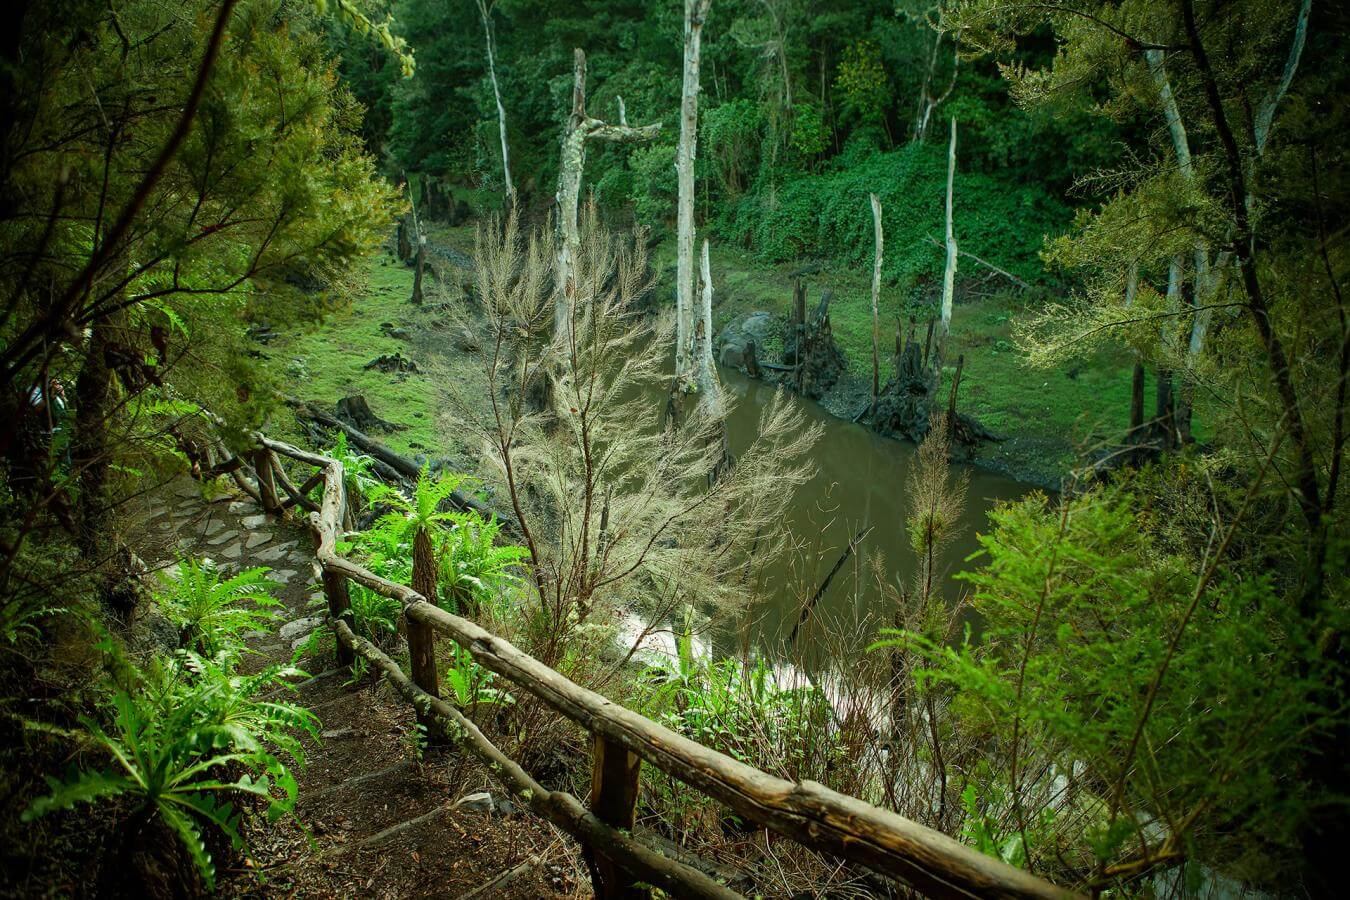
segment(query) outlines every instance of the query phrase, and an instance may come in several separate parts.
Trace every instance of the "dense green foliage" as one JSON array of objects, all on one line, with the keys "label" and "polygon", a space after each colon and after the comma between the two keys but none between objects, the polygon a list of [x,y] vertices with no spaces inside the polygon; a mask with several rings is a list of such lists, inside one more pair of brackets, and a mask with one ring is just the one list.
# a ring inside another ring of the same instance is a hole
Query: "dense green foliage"
[{"label": "dense green foliage", "polygon": [[[932,95],[941,95],[954,65],[951,41],[936,43],[928,22],[935,11],[879,0],[806,4],[794,0],[714,2],[703,40],[704,94],[700,116],[698,215],[723,238],[754,247],[771,261],[821,255],[856,264],[870,246],[867,192],[881,193],[898,254],[887,262],[887,278],[909,287],[941,266],[941,253],[925,244],[926,235],[940,235],[946,160],[939,149],[949,115],[962,122],[958,216],[972,251],[1028,277],[1040,274],[1037,255],[1043,235],[1060,233],[1070,221],[1061,196],[1075,179],[1117,159],[1121,126],[1082,115],[1031,115],[1014,106],[992,60],[966,61],[956,67],[954,89],[920,136],[913,108],[927,71]],[[680,5],[588,0],[562,8],[527,0],[503,0],[493,6],[497,73],[506,112],[514,178],[538,207],[551,199],[557,175],[557,147],[570,88],[572,47],[584,48],[589,58],[589,109],[593,115],[613,121],[622,96],[630,123],[663,122],[664,129],[655,144],[592,148],[585,178],[605,210],[661,232],[674,224],[673,165],[680,83]],[[503,202],[496,106],[487,76],[482,25],[472,4],[401,0],[390,5],[402,32],[419,52],[419,69],[411,81],[396,82],[392,66],[373,53],[343,53],[343,75],[367,108],[366,139],[392,175],[411,178],[420,192],[423,176],[486,211]],[[1044,59],[1051,46],[1030,41],[1016,58],[1027,62]]]},{"label": "dense green foliage", "polygon": [[[693,739],[779,775],[823,781],[1076,890],[1141,897],[1220,880],[1319,896],[1335,890],[1350,819],[1350,663],[1344,463],[1350,430],[1345,16],[1303,0],[1084,0],[1054,5],[987,0],[715,0],[704,31],[695,222],[736,261],[786,271],[810,259],[842,271],[834,333],[855,367],[872,349],[871,260],[870,192],[881,197],[886,237],[883,314],[931,311],[942,266],[947,123],[959,122],[953,218],[961,249],[1041,289],[981,298],[963,258],[951,350],[969,352],[963,403],[1003,430],[1037,417],[1040,438],[1125,395],[1124,370],[1158,385],[1153,416],[1110,438],[1055,498],[1035,497],[996,510],[949,598],[942,552],[963,519],[965,482],[947,467],[965,424],[936,419],[905,486],[907,521],[865,523],[907,533],[915,568],[901,573],[860,549],[853,580],[874,577],[882,600],[851,649],[808,664],[789,646],[700,655],[691,622],[706,615],[718,646],[757,611],[732,602],[763,598],[761,564],[814,573],[803,538],[781,528],[786,492],[805,483],[814,434],[779,397],[733,462],[712,418],[662,416],[667,336],[645,252],[674,229],[682,12],[678,2],[501,0],[484,6],[456,0],[306,0],[63,0],[0,12],[0,436],[0,722],[24,738],[2,759],[11,823],[97,803],[130,845],[167,828],[211,886],[214,842],[241,843],[243,815],[294,811],[302,736],[315,736],[314,715],[274,697],[301,671],[286,663],[246,675],[245,633],[268,628],[276,606],[263,569],[232,573],[188,556],[148,599],[131,525],[158,478],[190,472],[213,486],[220,452],[253,449],[252,428],[292,428],[279,396],[297,386],[328,401],[357,392],[409,428],[390,443],[434,457],[453,439],[497,502],[511,504],[524,548],[507,540],[498,521],[452,509],[452,493],[473,481],[429,461],[414,485],[381,485],[374,463],[337,438],[352,503],[337,550],[486,624],[576,680],[619,696]],[[551,345],[555,253],[548,227],[576,46],[588,53],[591,116],[665,125],[655,142],[591,146],[584,179],[603,227],[586,216],[574,352]],[[398,214],[415,203],[418,227],[502,209],[506,196],[484,27],[491,32],[521,216],[481,229],[474,285],[458,293],[465,269],[431,266],[426,301],[409,313],[403,262],[373,255]],[[588,780],[585,745],[459,648],[440,647],[444,695],[562,782]],[[643,813],[672,837],[731,857],[745,825],[663,776],[652,777]],[[477,379],[435,357],[418,378],[393,377],[352,358],[425,338],[481,363]],[[402,653],[400,602],[351,585],[352,628],[393,655]],[[758,873],[783,894],[842,892],[858,872],[802,851],[799,871]],[[633,669],[640,646],[613,648],[633,617],[649,634],[688,609],[672,662]],[[170,627],[156,648],[131,655],[147,598]],[[716,290],[730,308],[763,300],[730,264]]]},{"label": "dense green foliage", "polygon": [[[286,689],[287,679],[306,674],[293,666],[274,665],[247,676],[236,670],[242,647],[239,632],[221,628],[207,632],[218,647],[211,657],[188,650],[138,666],[129,662],[111,640],[102,645],[111,662],[111,681],[103,715],[82,717],[81,722],[98,754],[112,760],[105,768],[77,768],[63,781],[49,777],[50,795],[35,800],[24,814],[26,820],[75,806],[123,798],[131,801],[121,851],[128,854],[149,824],[162,824],[180,841],[210,889],[214,888],[215,866],[203,829],[215,828],[237,849],[243,849],[239,801],[250,796],[265,802],[270,821],[294,811],[298,788],[292,766],[305,763],[300,734],[317,737],[318,719],[308,710],[272,698],[279,689]],[[183,588],[161,598],[170,610],[179,610]],[[192,561],[186,569],[197,583],[209,569]]]}]

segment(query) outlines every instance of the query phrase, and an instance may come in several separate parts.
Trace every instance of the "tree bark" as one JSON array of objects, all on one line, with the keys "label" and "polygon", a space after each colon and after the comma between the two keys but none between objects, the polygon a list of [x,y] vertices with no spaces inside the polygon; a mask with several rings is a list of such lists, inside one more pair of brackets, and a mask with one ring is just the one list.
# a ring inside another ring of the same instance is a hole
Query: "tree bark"
[{"label": "tree bark", "polygon": [[574,51],[574,76],[572,108],[562,142],[558,192],[556,198],[558,210],[557,272],[557,287],[555,306],[555,345],[566,350],[573,346],[573,324],[576,296],[576,266],[580,248],[579,217],[580,194],[585,162],[586,144],[591,140],[605,140],[622,143],[640,142],[653,139],[661,128],[660,122],[640,127],[630,127],[625,124],[611,125],[588,116],[586,109],[586,59],[584,51],[577,47]]},{"label": "tree bark", "polygon": [[[1127,435],[1130,440],[1137,439],[1143,425],[1144,409],[1145,372],[1139,352],[1135,349],[1132,353],[1134,359],[1132,373],[1128,428]],[[1133,307],[1137,295],[1138,273],[1138,263],[1131,263],[1126,278],[1124,306],[1128,310]]]},{"label": "tree bark", "polygon": [[488,71],[497,109],[501,149],[504,184],[508,206],[514,207],[516,199],[516,191],[511,177],[506,115],[495,70],[495,40],[491,23],[491,14],[495,1],[491,5],[485,0],[476,0],[484,30]]},{"label": "tree bark", "polygon": [[96,320],[92,327],[89,342],[75,386],[75,412],[72,445],[72,470],[76,472],[80,489],[76,512],[77,543],[85,554],[96,557],[107,544],[111,506],[107,494],[108,473],[111,467],[111,448],[108,438],[108,429],[116,404],[115,374],[108,356],[121,339],[126,312],[122,311]]},{"label": "tree bark", "polygon": [[951,121],[951,131],[948,155],[948,172],[946,192],[946,258],[941,305],[940,330],[937,355],[934,369],[940,379],[942,361],[950,328],[954,299],[954,281],[957,269],[958,248],[954,233],[953,213],[954,176],[956,159],[957,123],[955,117]]},{"label": "tree bark", "polygon": [[701,33],[711,0],[685,0],[683,70],[680,135],[676,159],[677,183],[677,271],[675,371],[677,378],[689,378],[693,370],[692,348],[694,321],[694,261],[695,229],[694,225],[695,163],[697,148],[697,117],[700,82]]},{"label": "tree bark", "polygon": [[[429,624],[410,617],[405,617],[412,680],[420,688],[432,697],[440,697],[439,682],[435,656],[435,631]],[[425,528],[419,528],[414,535],[413,548],[413,590],[432,603],[436,602],[437,576],[435,555],[430,536]],[[428,737],[432,737],[438,727],[435,717],[418,710],[418,721],[426,729]]]},{"label": "tree bark", "polygon": [[411,301],[414,305],[421,305],[423,301],[423,280],[424,274],[426,238],[419,233],[417,239],[417,247],[415,255],[415,270]]},{"label": "tree bark", "polygon": [[872,382],[871,411],[875,412],[880,391],[879,370],[879,297],[883,257],[883,231],[881,202],[875,192],[869,195],[874,227],[874,261],[872,283]]},{"label": "tree bark", "polygon": [[700,313],[695,344],[697,348],[697,373],[701,408],[710,416],[720,419],[725,415],[725,404],[715,366],[712,348],[712,306],[713,288],[711,275],[709,241],[704,239],[701,250],[701,274]]}]

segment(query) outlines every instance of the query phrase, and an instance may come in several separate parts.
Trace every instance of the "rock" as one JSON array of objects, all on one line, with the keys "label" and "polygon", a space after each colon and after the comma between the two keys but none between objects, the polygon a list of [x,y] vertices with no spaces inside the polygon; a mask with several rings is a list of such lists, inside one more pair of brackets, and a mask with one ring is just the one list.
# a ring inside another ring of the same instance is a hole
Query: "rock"
[{"label": "rock", "polygon": [[453,805],[455,809],[469,812],[492,813],[496,805],[491,795],[486,792],[478,792],[464,796]]},{"label": "rock", "polygon": [[388,337],[400,340],[410,340],[412,335],[409,329],[397,326],[389,322],[382,322],[380,325],[381,332]]},{"label": "rock", "polygon": [[271,540],[273,535],[267,532],[255,532],[247,537],[245,544],[246,548],[251,549],[261,546]]},{"label": "rock", "polygon": [[777,329],[771,314],[766,311],[754,311],[741,324],[740,329],[743,333],[760,345],[764,344],[774,333]]},{"label": "rock", "polygon": [[290,552],[296,545],[296,541],[291,541],[284,544],[275,545],[261,550],[254,554],[254,559],[260,562],[269,563],[276,562],[280,560]]},{"label": "rock", "polygon": [[218,546],[229,542],[239,537],[239,532],[231,529],[226,529],[225,531],[207,540],[208,545]]},{"label": "rock", "polygon": [[329,730],[321,731],[321,737],[328,740],[353,737],[357,734],[351,726],[341,728]]},{"label": "rock", "polygon": [[717,355],[721,364],[738,368],[746,366],[747,346],[751,341],[760,349],[780,329],[769,312],[756,310],[740,322],[730,324],[723,329],[716,340]]},{"label": "rock", "polygon": [[245,517],[241,519],[241,525],[246,529],[252,530],[262,527],[267,521],[267,517],[264,513]]},{"label": "rock", "polygon": [[457,350],[469,353],[481,351],[481,341],[472,328],[466,324],[456,329],[452,337],[452,341]]},{"label": "rock", "polygon": [[203,535],[209,537],[218,534],[226,529],[226,522],[218,518],[211,518],[202,523],[202,527]]},{"label": "rock", "polygon": [[251,510],[255,508],[251,503],[236,500],[230,502],[227,507],[227,511],[232,514],[239,515],[243,515]]},{"label": "rock", "polygon": [[220,556],[224,559],[231,560],[236,560],[240,558],[242,551],[242,545],[239,543],[234,543],[220,552]]},{"label": "rock", "polygon": [[318,616],[310,616],[288,622],[278,630],[278,637],[285,641],[291,642],[307,636],[323,624],[323,618]]}]

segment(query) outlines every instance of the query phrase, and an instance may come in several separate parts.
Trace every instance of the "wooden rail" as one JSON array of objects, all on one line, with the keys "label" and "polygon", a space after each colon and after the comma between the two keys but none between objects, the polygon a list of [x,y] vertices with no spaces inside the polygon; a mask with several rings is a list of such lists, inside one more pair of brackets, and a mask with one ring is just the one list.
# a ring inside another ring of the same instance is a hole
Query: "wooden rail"
[{"label": "wooden rail", "polygon": [[[1071,898],[1077,895],[978,852],[934,830],[811,781],[794,782],[775,777],[697,743],[574,682],[471,621],[441,609],[412,587],[394,583],[337,554],[336,547],[346,510],[343,470],[339,461],[255,433],[257,448],[252,455],[257,495],[267,512],[278,515],[293,504],[308,508],[340,665],[350,665],[358,654],[383,673],[423,719],[482,761],[504,786],[532,810],[574,836],[586,849],[597,897],[643,897],[638,882],[661,887],[676,897],[738,897],[706,874],[658,853],[632,834],[642,760],[727,806],[744,818],[815,849],[828,852],[899,880],[928,896],[943,898]],[[481,665],[588,731],[593,737],[593,780],[589,811],[573,795],[544,789],[490,741],[468,718],[438,696],[434,643],[437,634],[451,638]],[[390,657],[352,631],[348,581],[402,603],[415,675],[410,679]],[[304,483],[309,490],[323,482],[323,496],[317,508],[285,475],[277,455],[317,467],[319,471]],[[289,498],[282,502],[275,487],[278,480]],[[425,573],[414,572],[414,584],[426,584]]]}]

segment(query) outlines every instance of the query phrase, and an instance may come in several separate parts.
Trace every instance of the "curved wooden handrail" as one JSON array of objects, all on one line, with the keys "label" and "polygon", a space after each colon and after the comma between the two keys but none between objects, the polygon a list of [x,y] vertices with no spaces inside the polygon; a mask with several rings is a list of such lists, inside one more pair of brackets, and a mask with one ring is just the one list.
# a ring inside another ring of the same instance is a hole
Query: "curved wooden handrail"
[{"label": "curved wooden handrail", "polygon": [[[318,510],[309,515],[339,647],[361,653],[392,677],[414,706],[424,697],[435,713],[463,727],[463,716],[447,704],[411,684],[386,656],[351,633],[346,613],[346,581],[351,581],[400,602],[406,616],[457,642],[480,664],[609,744],[622,747],[664,772],[719,801],[747,819],[797,841],[899,879],[928,896],[947,898],[1028,898],[1064,900],[1078,895],[981,853],[933,829],[811,781],[794,782],[773,776],[700,744],[571,680],[471,621],[441,609],[411,588],[385,579],[337,553],[346,500],[341,462],[255,433],[258,448],[321,468],[324,491]],[[584,842],[604,839],[617,862],[641,879],[652,876],[645,863],[632,857],[631,847],[610,844],[614,830],[600,820],[582,822],[570,807],[564,816],[541,805],[537,810]],[[503,775],[501,760],[489,755],[492,769],[516,792],[519,778],[529,779],[517,766]],[[694,873],[706,883],[682,885],[692,894],[713,896],[705,875]],[[480,757],[487,753],[478,741],[500,754],[475,728],[476,738],[467,743]]]}]

